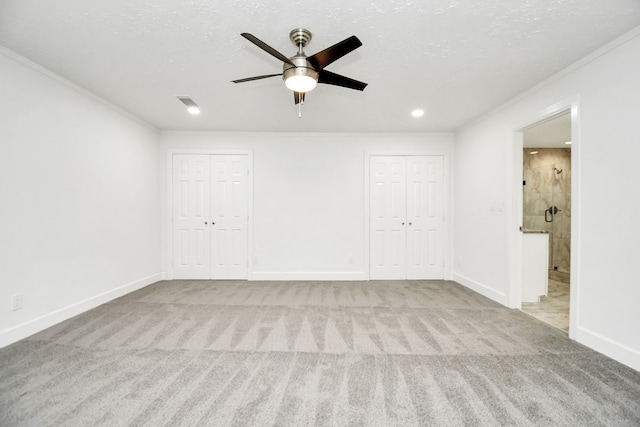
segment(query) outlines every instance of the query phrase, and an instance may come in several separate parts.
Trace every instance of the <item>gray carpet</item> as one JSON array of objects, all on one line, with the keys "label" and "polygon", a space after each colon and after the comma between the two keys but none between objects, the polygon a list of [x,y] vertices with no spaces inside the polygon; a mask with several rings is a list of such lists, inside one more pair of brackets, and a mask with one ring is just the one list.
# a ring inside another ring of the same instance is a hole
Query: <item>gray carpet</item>
[{"label": "gray carpet", "polygon": [[83,314],[0,350],[0,426],[91,425],[214,425],[219,426],[242,425],[408,426],[417,425],[585,425],[640,426],[640,373],[569,340],[565,334],[518,311],[507,309],[453,282],[257,282],[177,281],[159,282]]}]

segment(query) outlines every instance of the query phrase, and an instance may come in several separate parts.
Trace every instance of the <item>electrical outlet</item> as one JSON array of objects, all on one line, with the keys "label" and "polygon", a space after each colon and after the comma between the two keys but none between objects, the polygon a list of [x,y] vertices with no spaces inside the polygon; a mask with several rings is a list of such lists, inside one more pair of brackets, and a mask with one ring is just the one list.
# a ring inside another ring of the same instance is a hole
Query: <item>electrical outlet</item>
[{"label": "electrical outlet", "polygon": [[353,264],[354,263],[354,259],[353,255],[350,255],[348,258],[348,262],[349,264]]},{"label": "electrical outlet", "polygon": [[253,255],[253,264],[257,264],[259,261],[258,255]]},{"label": "electrical outlet", "polygon": [[21,310],[23,307],[23,298],[22,294],[19,294],[12,296],[12,310],[14,311]]}]

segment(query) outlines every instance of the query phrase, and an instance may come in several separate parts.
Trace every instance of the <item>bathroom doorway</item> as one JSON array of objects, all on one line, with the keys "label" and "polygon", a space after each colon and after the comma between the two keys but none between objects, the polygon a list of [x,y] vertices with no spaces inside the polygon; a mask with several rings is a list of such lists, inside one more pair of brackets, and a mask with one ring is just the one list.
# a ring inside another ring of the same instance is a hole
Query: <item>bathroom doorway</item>
[{"label": "bathroom doorway", "polygon": [[524,233],[538,233],[548,235],[547,272],[546,278],[547,282],[537,300],[521,303],[523,311],[566,332],[569,328],[571,256],[571,113],[567,110],[528,127],[523,130],[523,216],[522,221]]}]

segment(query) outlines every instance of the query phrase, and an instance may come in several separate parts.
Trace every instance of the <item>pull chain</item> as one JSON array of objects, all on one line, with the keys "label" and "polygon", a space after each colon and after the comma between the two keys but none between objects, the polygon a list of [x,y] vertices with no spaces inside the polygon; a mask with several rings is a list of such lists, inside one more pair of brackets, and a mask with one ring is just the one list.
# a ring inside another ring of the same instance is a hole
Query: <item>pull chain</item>
[{"label": "pull chain", "polygon": [[[302,118],[302,104],[304,103],[303,98],[303,94],[301,91],[298,96],[299,96],[298,103],[298,110],[299,108],[298,114],[298,118]],[[299,50],[298,51],[298,55],[303,56],[304,52],[303,51],[303,44],[302,40],[300,40],[298,46]]]},{"label": "pull chain", "polygon": [[[303,96],[301,92],[299,95],[299,97],[300,97],[298,105],[299,109],[298,115],[298,119],[302,117],[302,103],[303,105],[302,96]],[[298,46],[299,47],[298,54],[298,55],[302,55],[303,51],[303,46],[301,40]]]}]

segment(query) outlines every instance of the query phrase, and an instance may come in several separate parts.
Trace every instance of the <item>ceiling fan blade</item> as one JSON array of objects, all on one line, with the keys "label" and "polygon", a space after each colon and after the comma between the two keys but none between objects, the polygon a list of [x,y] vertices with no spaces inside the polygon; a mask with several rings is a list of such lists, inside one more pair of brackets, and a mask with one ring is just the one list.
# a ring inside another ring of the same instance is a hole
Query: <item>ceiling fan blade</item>
[{"label": "ceiling fan blade", "polygon": [[282,76],[282,73],[278,73],[280,74],[275,74],[263,75],[251,77],[235,80],[231,81],[234,83],[241,83],[251,81],[268,78],[276,76]]},{"label": "ceiling fan blade", "polygon": [[350,52],[356,49],[362,45],[361,41],[354,35],[307,58],[308,61],[319,71],[328,65]]},{"label": "ceiling fan blade", "polygon": [[303,92],[293,92],[294,96],[294,102],[295,104],[304,103],[305,95],[305,93]]},{"label": "ceiling fan blade", "polygon": [[318,83],[330,84],[347,88],[352,89],[363,91],[367,85],[367,83],[362,82],[325,70],[321,70],[319,73]]},{"label": "ceiling fan blade", "polygon": [[278,59],[295,67],[295,64],[288,58],[256,37],[248,33],[241,33],[241,37],[242,36],[256,45],[265,51]]}]

